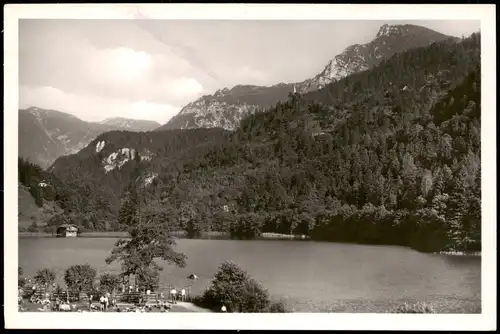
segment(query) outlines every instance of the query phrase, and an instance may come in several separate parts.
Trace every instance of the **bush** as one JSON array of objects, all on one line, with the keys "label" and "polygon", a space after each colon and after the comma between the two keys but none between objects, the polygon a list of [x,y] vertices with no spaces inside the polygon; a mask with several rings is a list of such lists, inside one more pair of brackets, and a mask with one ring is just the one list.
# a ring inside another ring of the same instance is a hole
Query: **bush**
[{"label": "bush", "polygon": [[245,312],[249,313],[266,312],[272,309],[276,311],[279,307],[271,303],[267,290],[262,287],[260,283],[249,277],[247,273],[235,264],[230,262],[224,262],[219,268],[211,285],[201,298],[195,298],[193,302],[201,306],[209,308],[218,311],[224,304],[228,312]]},{"label": "bush", "polygon": [[286,306],[284,302],[280,300],[281,301],[277,301],[271,302],[268,308],[268,313],[286,313],[287,311]]},{"label": "bush", "polygon": [[18,266],[18,286],[19,288],[23,288],[26,282],[24,277],[21,276],[24,274],[24,269],[23,271],[22,267]]},{"label": "bush", "polygon": [[203,295],[193,296],[191,297],[190,301],[194,304],[202,308],[210,309],[215,310],[215,308],[212,304],[210,300],[206,298],[208,294],[208,289]]},{"label": "bush", "polygon": [[243,312],[254,313],[265,312],[269,308],[270,304],[270,300],[268,292],[262,287],[260,283],[252,279],[248,279],[245,283],[243,287],[243,293],[239,307],[239,312]]},{"label": "bush", "polygon": [[432,305],[424,302],[410,303],[406,303],[405,301],[405,304],[397,308],[394,312],[395,313],[436,313]]},{"label": "bush", "polygon": [[56,233],[56,227],[54,226],[46,226],[43,228],[43,232],[46,233],[53,235]]},{"label": "bush", "polygon": [[35,222],[34,222],[27,228],[27,232],[39,232],[39,228],[37,226]]}]

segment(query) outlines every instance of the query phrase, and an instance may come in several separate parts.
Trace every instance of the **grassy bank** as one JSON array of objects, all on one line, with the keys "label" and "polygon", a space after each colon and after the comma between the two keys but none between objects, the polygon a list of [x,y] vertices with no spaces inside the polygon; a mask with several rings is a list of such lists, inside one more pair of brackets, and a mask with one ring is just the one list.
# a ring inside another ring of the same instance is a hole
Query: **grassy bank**
[{"label": "grassy bank", "polygon": [[[188,302],[179,302],[175,304],[170,303],[171,309],[167,312],[172,313],[207,313],[214,312],[206,308],[202,308],[192,303]],[[43,305],[32,303],[28,300],[24,300],[22,307],[21,312],[43,312],[41,309]],[[143,309],[132,304],[122,304],[124,303],[118,305],[118,307],[110,307],[106,312],[123,312],[126,308],[139,309]],[[75,306],[73,312],[82,312],[80,311],[88,312],[89,304],[87,303],[77,302],[79,303],[69,303]],[[161,312],[159,308],[154,307],[149,310],[144,309],[145,312],[150,313],[157,313]],[[99,303],[95,302],[92,304],[97,308],[99,307]],[[92,311],[95,312],[102,312],[100,311]]]}]

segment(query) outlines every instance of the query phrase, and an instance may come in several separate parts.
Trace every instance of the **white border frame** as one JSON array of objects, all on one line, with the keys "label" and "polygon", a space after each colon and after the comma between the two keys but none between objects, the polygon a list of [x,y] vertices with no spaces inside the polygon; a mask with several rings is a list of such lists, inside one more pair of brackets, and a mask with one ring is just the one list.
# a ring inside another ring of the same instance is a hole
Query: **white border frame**
[{"label": "white border frame", "polygon": [[[7,328],[122,329],[263,329],[351,329],[366,330],[383,329],[402,330],[406,329],[463,330],[496,330],[496,320],[496,101],[495,96],[496,90],[495,5],[315,5],[295,4],[291,5],[251,4],[42,4],[9,4],[4,6],[4,167],[4,255],[4,308]],[[109,19],[132,19],[137,18],[160,19],[193,19],[324,20],[395,20],[428,19],[457,20],[481,20],[482,96],[482,208],[483,225],[482,242],[482,314],[472,315],[424,314],[420,315],[402,314],[338,314],[316,313],[266,314],[172,313],[167,314],[101,313],[17,313],[16,269],[18,244],[17,230],[17,189],[17,161],[18,139],[17,133],[18,111],[18,22],[20,18]]]}]

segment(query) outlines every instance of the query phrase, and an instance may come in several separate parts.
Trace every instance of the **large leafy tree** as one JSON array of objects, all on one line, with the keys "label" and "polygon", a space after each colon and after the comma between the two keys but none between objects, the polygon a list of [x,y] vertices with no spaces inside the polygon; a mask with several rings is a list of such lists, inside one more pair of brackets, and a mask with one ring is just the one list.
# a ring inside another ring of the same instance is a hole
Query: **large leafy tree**
[{"label": "large leafy tree", "polygon": [[121,282],[120,278],[116,275],[110,273],[106,273],[102,275],[101,275],[99,279],[99,286],[101,291],[107,293],[114,294],[116,290],[119,286]]},{"label": "large leafy tree", "polygon": [[94,286],[94,282],[97,274],[96,269],[92,268],[89,264],[85,264],[81,265],[73,265],[66,269],[64,276],[64,280],[69,289],[78,292],[78,299],[82,292],[92,290]]},{"label": "large leafy tree", "polygon": [[52,270],[47,268],[43,268],[43,269],[38,270],[35,276],[34,277],[35,282],[40,285],[41,285],[46,288],[50,286],[55,282],[56,276],[55,272]]},{"label": "large leafy tree", "polygon": [[132,219],[135,223],[127,226],[127,231],[130,236],[130,239],[121,239],[117,241],[114,248],[109,256],[106,260],[107,265],[116,261],[121,264],[121,274],[122,278],[129,278],[134,275],[138,283],[144,288],[155,289],[158,285],[160,271],[164,269],[156,262],[157,258],[180,267],[184,267],[186,263],[186,255],[174,251],[175,241],[171,234],[174,226],[167,211],[163,210],[161,204],[157,203],[153,203],[140,210],[138,207],[133,209],[134,215]]}]

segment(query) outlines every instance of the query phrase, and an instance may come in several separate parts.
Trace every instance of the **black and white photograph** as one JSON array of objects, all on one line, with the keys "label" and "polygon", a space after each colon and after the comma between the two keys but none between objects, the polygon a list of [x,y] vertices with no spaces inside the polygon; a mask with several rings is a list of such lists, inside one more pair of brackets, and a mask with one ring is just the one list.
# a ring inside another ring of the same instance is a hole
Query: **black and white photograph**
[{"label": "black and white photograph", "polygon": [[[420,329],[433,319],[428,329],[496,329],[496,111],[495,7],[476,5],[392,6],[370,5],[316,5],[214,5],[127,5],[8,5],[5,10],[5,65],[4,144],[4,198],[5,306],[6,326],[17,328],[266,328],[380,329]],[[376,321],[381,314],[398,320]]]}]

